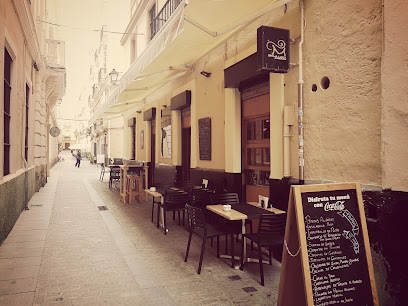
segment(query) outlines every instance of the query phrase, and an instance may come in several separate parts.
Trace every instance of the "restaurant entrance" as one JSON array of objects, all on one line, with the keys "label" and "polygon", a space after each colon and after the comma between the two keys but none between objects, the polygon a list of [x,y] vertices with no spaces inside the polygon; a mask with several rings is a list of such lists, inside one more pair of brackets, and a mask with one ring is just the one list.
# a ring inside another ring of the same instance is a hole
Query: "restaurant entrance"
[{"label": "restaurant entrance", "polygon": [[258,195],[269,197],[270,156],[270,103],[269,82],[246,89],[241,92],[242,110],[242,172],[244,180],[243,192],[247,202],[258,202]]}]

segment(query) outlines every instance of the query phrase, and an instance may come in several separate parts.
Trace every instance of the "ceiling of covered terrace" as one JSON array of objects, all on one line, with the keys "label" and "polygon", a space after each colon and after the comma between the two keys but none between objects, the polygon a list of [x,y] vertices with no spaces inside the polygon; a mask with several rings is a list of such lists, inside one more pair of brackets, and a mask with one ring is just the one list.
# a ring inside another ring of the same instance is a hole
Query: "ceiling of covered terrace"
[{"label": "ceiling of covered terrace", "polygon": [[233,35],[251,21],[272,10],[291,1],[292,0],[258,0],[254,1],[242,0],[184,0],[178,7],[142,53],[123,76],[117,89],[101,106],[88,123],[92,124],[98,118],[110,117],[121,113],[128,109],[142,105],[145,98],[161,86],[174,79],[192,71],[194,63],[201,57]]}]

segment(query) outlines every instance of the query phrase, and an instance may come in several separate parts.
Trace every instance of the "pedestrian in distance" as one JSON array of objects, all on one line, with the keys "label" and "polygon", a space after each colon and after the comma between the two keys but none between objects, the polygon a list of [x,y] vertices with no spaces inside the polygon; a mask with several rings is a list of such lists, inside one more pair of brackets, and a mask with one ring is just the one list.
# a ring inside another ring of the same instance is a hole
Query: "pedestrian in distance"
[{"label": "pedestrian in distance", "polygon": [[78,150],[76,158],[77,158],[77,160],[75,166],[76,167],[77,165],[79,169],[80,165],[81,157],[81,152],[82,151]]}]

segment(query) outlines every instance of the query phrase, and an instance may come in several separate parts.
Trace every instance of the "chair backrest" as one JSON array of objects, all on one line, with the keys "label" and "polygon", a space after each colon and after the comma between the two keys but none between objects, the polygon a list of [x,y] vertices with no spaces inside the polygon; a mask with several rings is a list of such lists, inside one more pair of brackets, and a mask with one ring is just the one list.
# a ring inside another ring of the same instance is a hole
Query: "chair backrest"
[{"label": "chair backrest", "polygon": [[121,158],[114,158],[114,165],[123,165],[123,159]]},{"label": "chair backrest", "polygon": [[111,175],[112,179],[120,179],[120,169],[112,168],[110,172],[110,177]]},{"label": "chair backrest", "polygon": [[182,190],[189,192],[193,189],[193,184],[189,181],[185,181],[187,182],[184,182],[177,184],[177,187]]},{"label": "chair backrest", "polygon": [[188,201],[188,194],[189,193],[176,191],[166,190],[166,191],[163,198],[163,204],[168,206],[184,208]]},{"label": "chair backrest", "polygon": [[185,206],[187,210],[189,228],[192,230],[194,229],[201,228],[205,229],[206,227],[205,217],[201,208],[196,207],[186,204]]},{"label": "chair backrest", "polygon": [[226,193],[218,194],[216,193],[211,196],[211,200],[212,204],[228,204],[239,203],[239,197],[237,193]]},{"label": "chair backrest", "polygon": [[207,205],[211,204],[211,196],[213,195],[213,191],[211,190],[196,189],[192,189],[191,193],[190,194],[190,205],[197,207],[204,207]]},{"label": "chair backrest", "polygon": [[286,218],[286,213],[281,213],[283,214],[262,214],[260,218],[258,229],[258,234],[263,235],[261,236],[266,236],[270,235],[273,236],[281,234],[282,236],[285,232]]}]

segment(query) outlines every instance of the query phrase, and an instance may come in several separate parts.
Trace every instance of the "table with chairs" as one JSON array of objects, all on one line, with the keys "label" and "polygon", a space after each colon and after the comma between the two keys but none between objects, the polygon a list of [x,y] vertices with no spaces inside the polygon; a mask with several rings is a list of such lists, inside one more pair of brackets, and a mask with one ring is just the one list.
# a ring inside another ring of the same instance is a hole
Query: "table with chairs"
[{"label": "table with chairs", "polygon": [[[243,270],[246,263],[253,262],[259,263],[261,281],[261,285],[264,286],[263,263],[264,264],[262,247],[267,247],[268,251],[268,262],[272,265],[271,255],[272,247],[278,245],[282,245],[284,237],[286,220],[286,213],[283,211],[273,207],[266,209],[258,207],[257,203],[236,203],[231,205],[231,210],[225,211],[222,204],[212,205],[208,205],[207,209],[217,214],[230,221],[241,221],[241,248],[240,269]],[[249,258],[247,256],[247,238],[257,244],[258,257],[257,259]],[[256,232],[246,234],[246,225],[245,220],[252,220],[254,219],[259,219],[258,227]]]},{"label": "table with chairs", "polygon": [[[272,253],[273,247],[283,245],[286,220],[286,212],[266,204],[269,201],[263,198],[258,202],[241,203],[237,193],[216,193],[212,190],[188,184],[182,186],[164,185],[159,187],[145,190],[146,195],[152,196],[152,208],[151,221],[154,222],[154,214],[157,209],[156,226],[162,229],[166,236],[168,232],[168,212],[173,212],[173,221],[178,214],[178,226],[184,226],[185,222],[184,212],[187,212],[187,223],[186,227],[189,233],[184,261],[188,260],[193,235],[198,235],[201,240],[201,248],[198,266],[197,274],[201,273],[207,240],[216,240],[217,257],[231,259],[231,266],[243,270],[248,263],[255,262],[259,264],[260,282],[263,287],[264,283],[264,263],[272,264]],[[257,254],[256,258],[250,258],[247,253],[247,241],[257,246],[254,250]],[[234,241],[240,241],[240,253],[234,255]],[[225,241],[225,252],[220,255],[220,237]],[[224,210],[224,204],[230,204],[232,208],[228,211]],[[265,203],[262,208],[260,204]]]}]

